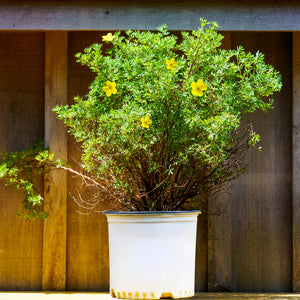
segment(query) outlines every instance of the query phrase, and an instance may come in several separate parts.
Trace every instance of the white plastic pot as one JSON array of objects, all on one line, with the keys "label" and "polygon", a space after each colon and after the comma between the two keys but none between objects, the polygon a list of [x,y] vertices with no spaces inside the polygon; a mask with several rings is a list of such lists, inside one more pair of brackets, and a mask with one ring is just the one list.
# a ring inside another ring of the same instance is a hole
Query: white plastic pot
[{"label": "white plastic pot", "polygon": [[200,211],[192,211],[190,212],[105,212],[108,220],[109,228],[110,283],[110,288],[111,296],[119,298],[130,299],[144,299],[177,298],[190,297],[194,295],[195,275],[195,259],[197,219]]}]

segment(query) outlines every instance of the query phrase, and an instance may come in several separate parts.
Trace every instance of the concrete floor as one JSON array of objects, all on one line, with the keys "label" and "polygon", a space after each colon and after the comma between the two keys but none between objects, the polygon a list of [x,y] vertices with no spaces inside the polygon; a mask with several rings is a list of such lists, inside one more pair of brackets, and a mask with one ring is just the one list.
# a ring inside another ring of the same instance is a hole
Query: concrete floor
[{"label": "concrete floor", "polygon": [[[86,300],[112,300],[116,298],[111,298],[109,294],[101,293],[60,293],[26,292],[0,292],[0,300]],[[197,295],[191,298],[187,298],[185,299],[198,300],[258,300],[300,300],[300,294],[293,293],[277,294],[264,294],[232,293],[198,293]]]}]

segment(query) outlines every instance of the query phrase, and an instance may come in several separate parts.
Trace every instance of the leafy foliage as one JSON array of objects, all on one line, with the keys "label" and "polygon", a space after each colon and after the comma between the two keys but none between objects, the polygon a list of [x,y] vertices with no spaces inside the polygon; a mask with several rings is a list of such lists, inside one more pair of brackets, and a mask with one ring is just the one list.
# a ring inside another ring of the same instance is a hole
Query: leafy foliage
[{"label": "leafy foliage", "polygon": [[43,141],[40,141],[35,144],[30,146],[26,150],[11,152],[10,153],[6,152],[1,153],[0,174],[0,178],[4,179],[7,186],[12,186],[14,190],[18,191],[20,190],[24,192],[24,199],[22,203],[24,210],[17,213],[27,219],[34,218],[46,219],[48,215],[43,209],[43,198],[39,193],[37,187],[38,186],[37,181],[45,172],[44,165],[35,158],[47,155],[48,151],[44,149],[44,145]]},{"label": "leafy foliage", "polygon": [[164,25],[156,32],[127,31],[124,37],[120,32],[103,37],[109,48],[103,51],[103,44],[93,44],[77,55],[78,62],[89,67],[96,75],[86,98],[76,97],[73,106],[58,106],[54,109],[65,123],[69,131],[82,146],[84,168],[94,178],[104,183],[109,196],[131,210],[175,210],[187,207],[197,198],[199,202],[208,196],[212,190],[237,177],[244,169],[239,156],[259,140],[259,136],[250,127],[246,128],[246,135],[237,133],[242,115],[259,110],[266,112],[272,105],[273,101],[267,97],[281,89],[281,79],[279,73],[264,62],[264,55],[258,52],[254,55],[246,52],[241,46],[235,50],[225,50],[220,48],[223,36],[216,31],[217,25],[201,20],[201,28],[191,32],[182,32],[182,41],[178,43],[178,38],[168,33]]},{"label": "leafy foliage", "polygon": [[[237,177],[245,170],[241,158],[250,146],[255,146],[260,139],[259,135],[253,131],[251,125],[241,129],[241,115],[259,110],[265,112],[272,107],[273,100],[269,96],[281,89],[281,76],[272,66],[266,64],[262,53],[246,53],[242,46],[234,50],[225,50],[220,47],[223,36],[216,31],[218,25],[201,20],[201,28],[191,32],[183,32],[180,39],[167,31],[166,26],[162,26],[155,32],[128,31],[124,34],[119,32],[101,37],[107,48],[101,42],[92,45],[76,55],[78,62],[89,67],[96,74],[86,97],[75,97],[75,103],[69,106],[56,106],[54,110],[69,129],[70,133],[82,147],[82,159],[85,179],[89,177],[94,184],[109,196],[118,209],[139,210],[145,211],[185,209],[200,205],[211,193]],[[0,168],[0,174],[11,186],[25,189],[25,208],[30,214],[41,207],[41,199],[28,180],[23,184],[22,177],[16,179],[21,173],[30,174],[30,167],[27,168],[27,162],[42,172],[42,165],[55,166],[75,172],[59,161],[53,162],[53,157],[43,150],[30,147],[26,152],[6,154]]]}]

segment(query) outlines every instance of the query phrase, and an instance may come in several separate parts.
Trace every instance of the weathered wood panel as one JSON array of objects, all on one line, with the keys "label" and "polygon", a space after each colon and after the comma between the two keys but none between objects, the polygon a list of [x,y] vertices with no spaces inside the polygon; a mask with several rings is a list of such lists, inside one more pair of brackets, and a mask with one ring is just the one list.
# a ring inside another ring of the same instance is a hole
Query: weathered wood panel
[{"label": "weathered wood panel", "polygon": [[[245,174],[235,183],[230,193],[217,199],[215,204],[210,207],[210,212],[217,213],[209,218],[208,288],[213,291],[216,282],[237,291],[290,291],[292,287],[292,141],[291,33],[232,33],[225,38],[226,48],[230,44],[234,47],[238,44],[245,45],[247,50],[255,51],[258,49],[265,53],[268,62],[275,65],[282,73],[284,81],[284,88],[282,93],[276,96],[275,109],[266,115],[256,114],[251,120],[262,137],[263,153],[252,151],[246,159],[252,163]],[[43,235],[41,222],[27,223],[15,217],[21,197],[1,185],[0,200],[1,206],[5,208],[0,211],[0,290],[26,290],[52,289],[82,290],[108,291],[109,282],[107,223],[105,217],[98,213],[86,215],[86,211],[78,207],[70,196],[67,204],[63,201],[57,207],[57,199],[52,196],[47,200],[54,221],[48,220],[45,224]],[[44,135],[44,106],[43,102],[44,84],[44,33],[0,33],[0,104],[0,150],[11,150],[20,149]],[[101,36],[105,32],[69,32],[68,55],[66,43],[66,32],[47,33],[46,54],[47,58],[45,67],[47,82],[45,86],[47,111],[62,99],[71,103],[74,95],[85,95],[93,76],[88,69],[75,62],[74,54],[82,50],[93,42],[101,40]],[[196,273],[196,290],[203,291],[207,285],[207,245],[199,242]],[[66,138],[54,134],[56,126],[63,126],[61,121],[52,126],[56,114],[46,116],[46,138],[50,143],[50,148],[62,142],[60,155],[66,154]],[[297,192],[294,188],[294,290],[297,286],[298,236]],[[81,180],[68,174],[69,193],[76,197],[79,193],[86,199],[90,196],[86,190],[81,190]],[[70,138],[68,159],[78,169],[80,153]],[[206,239],[206,220],[200,221],[199,241]],[[50,185],[52,191],[55,186],[65,191],[66,182],[60,181]],[[297,162],[294,149],[294,171],[297,171]],[[297,92],[297,78],[294,77],[294,91]],[[67,77],[69,78],[69,91],[66,95]],[[294,117],[294,125],[297,126],[297,117],[297,113]],[[107,204],[105,200],[99,209],[103,209]],[[42,263],[44,263],[44,275],[42,275]],[[294,52],[294,63],[298,53]],[[42,252],[42,240],[44,244],[44,252]],[[298,179],[294,175],[294,183]],[[59,250],[53,251],[57,245]],[[57,210],[59,216],[55,216]]]},{"label": "weathered wood panel", "polygon": [[[80,208],[74,201],[72,196],[78,199],[81,197],[85,200],[91,200],[92,195],[85,189],[83,189],[81,179],[68,174],[68,189],[70,196],[68,202],[68,228],[67,251],[67,290],[84,290],[109,291],[109,270],[108,247],[108,232],[106,217],[100,213],[96,213]],[[69,102],[72,103],[73,98],[78,95],[83,96],[87,94],[89,86],[94,76],[89,69],[80,65],[76,60],[74,56],[77,52],[81,52],[86,47],[95,42],[99,42],[103,33],[97,32],[75,32],[69,34]],[[69,138],[69,161],[75,169],[80,169],[80,149],[74,143],[73,139]],[[104,207],[102,204],[94,209],[103,211]]]},{"label": "weathered wood panel", "polygon": [[[43,137],[44,133],[44,88],[44,52],[43,48],[44,38],[44,33],[0,33],[0,151],[13,151],[22,149],[31,143]],[[22,199],[22,193],[18,194],[7,188],[1,183],[0,190],[0,290],[40,290],[42,285],[41,281],[42,271],[42,225],[41,221],[26,222],[24,219],[17,217],[17,213],[20,208],[20,203]]]},{"label": "weathered wood panel", "polygon": [[253,52],[259,50],[265,54],[266,61],[276,67],[281,73],[283,77],[283,88],[281,93],[275,96],[274,108],[266,115],[262,113],[247,116],[243,122],[252,122],[262,138],[261,144],[263,151],[259,153],[252,149],[246,159],[250,164],[246,172],[234,185],[231,191],[231,263],[232,289],[236,291],[269,292],[292,291],[292,261],[291,257],[292,249],[291,245],[292,235],[292,134],[291,118],[292,114],[291,59],[292,55],[291,48],[291,34],[257,33],[232,33],[232,47],[242,44],[246,50]]},{"label": "weathered wood panel", "polygon": [[[44,204],[45,210],[49,212],[49,218],[44,222],[43,243],[43,290],[66,290],[66,244],[67,222],[67,175],[65,171],[52,170],[51,172],[45,175],[44,200]],[[68,103],[68,67],[67,62],[68,40],[68,36],[67,32],[47,32],[45,36],[45,141],[51,152],[55,153],[56,157],[66,161],[67,159],[67,148],[68,144],[67,131],[63,123],[57,119],[55,113],[51,111],[56,104],[63,105]]]},{"label": "weathered wood panel", "polygon": [[28,30],[123,30],[129,29],[153,30],[162,24],[168,23],[170,30],[190,30],[198,27],[200,17],[219,23],[221,30],[256,31],[293,31],[300,30],[300,2],[291,0],[281,1],[272,0],[264,1],[247,1],[231,0],[207,1],[203,0],[193,1],[157,1],[40,1],[7,1],[0,1],[0,29],[17,30],[15,29]]},{"label": "weathered wood panel", "polygon": [[[208,226],[208,291],[216,291],[230,289],[232,279],[231,278],[231,225],[231,197],[225,189],[224,191],[212,197],[209,202],[208,209],[209,213]],[[223,33],[224,37],[222,44],[223,49],[231,49],[231,33]]]},{"label": "weathered wood panel", "polygon": [[300,33],[293,33],[293,292],[300,292]]},{"label": "weathered wood panel", "polygon": [[249,164],[247,171],[233,185],[228,194],[220,195],[211,206],[214,210],[210,213],[218,212],[215,206],[223,204],[223,210],[221,214],[211,215],[210,222],[209,243],[209,290],[216,290],[216,283],[223,287],[238,291],[262,291],[290,291],[292,287],[292,270],[291,251],[292,225],[291,221],[292,205],[292,172],[291,125],[292,104],[291,97],[291,34],[257,33],[231,33],[231,46],[244,45],[247,51],[255,52],[259,50],[265,54],[266,61],[276,67],[281,73],[283,77],[283,91],[275,96],[275,108],[267,114],[258,113],[244,117],[244,124],[252,122],[255,128],[262,138],[261,144],[263,151],[259,153],[251,149],[246,159]]}]

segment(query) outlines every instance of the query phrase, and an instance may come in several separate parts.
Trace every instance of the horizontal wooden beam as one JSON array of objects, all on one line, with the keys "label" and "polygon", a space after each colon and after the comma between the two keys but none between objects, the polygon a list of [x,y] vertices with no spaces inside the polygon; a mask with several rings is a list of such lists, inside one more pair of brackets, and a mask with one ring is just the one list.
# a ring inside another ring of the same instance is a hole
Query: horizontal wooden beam
[{"label": "horizontal wooden beam", "polygon": [[153,30],[163,23],[168,25],[169,30],[189,30],[198,28],[200,17],[210,21],[216,21],[219,25],[221,31],[300,31],[300,2],[293,0],[242,1],[238,0],[215,0],[209,1],[199,0],[181,1],[177,0],[171,1],[164,0],[144,1],[65,1],[0,1],[0,30],[123,30],[130,29]]}]

